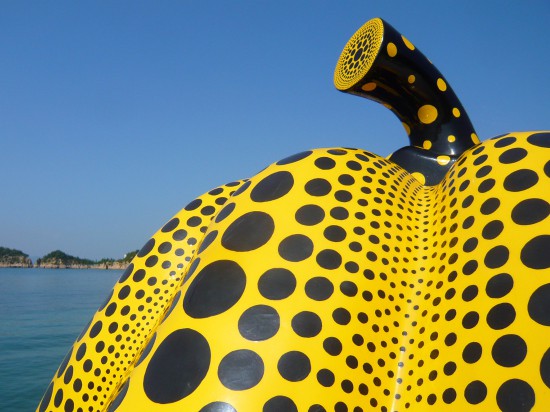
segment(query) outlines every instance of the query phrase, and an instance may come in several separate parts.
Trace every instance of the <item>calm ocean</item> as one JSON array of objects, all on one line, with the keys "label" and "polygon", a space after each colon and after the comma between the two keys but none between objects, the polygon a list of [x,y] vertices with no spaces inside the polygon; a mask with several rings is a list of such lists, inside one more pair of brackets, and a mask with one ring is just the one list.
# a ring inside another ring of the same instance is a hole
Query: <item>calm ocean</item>
[{"label": "calm ocean", "polygon": [[0,411],[34,411],[55,372],[73,343],[106,297],[122,272],[117,270],[29,269],[16,269],[0,268]]}]

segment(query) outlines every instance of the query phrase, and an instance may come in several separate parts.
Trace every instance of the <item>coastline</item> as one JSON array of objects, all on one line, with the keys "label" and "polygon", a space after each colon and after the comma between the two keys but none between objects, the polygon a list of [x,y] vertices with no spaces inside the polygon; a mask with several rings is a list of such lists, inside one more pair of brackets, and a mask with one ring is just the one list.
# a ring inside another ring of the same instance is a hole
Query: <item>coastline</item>
[{"label": "coastline", "polygon": [[55,264],[51,263],[38,265],[31,264],[11,263],[0,263],[0,268],[32,268],[55,269],[89,269],[112,270],[125,270],[130,263],[112,262],[107,263],[97,264],[90,265],[74,264],[62,264],[64,263]]}]

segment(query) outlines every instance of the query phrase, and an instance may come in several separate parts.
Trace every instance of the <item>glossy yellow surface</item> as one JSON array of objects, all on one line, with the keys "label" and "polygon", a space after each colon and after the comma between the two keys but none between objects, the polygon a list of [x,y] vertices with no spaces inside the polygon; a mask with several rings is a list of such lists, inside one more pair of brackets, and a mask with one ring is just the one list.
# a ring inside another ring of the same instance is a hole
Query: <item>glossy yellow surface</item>
[{"label": "glossy yellow surface", "polygon": [[284,411],[460,411],[464,410],[499,411],[547,410],[550,400],[550,292],[550,134],[516,133],[486,141],[464,153],[438,185],[428,187],[391,161],[365,151],[352,149],[321,149],[297,155],[273,165],[247,181],[220,188],[191,203],[149,241],[77,343],[55,377],[39,411]]}]

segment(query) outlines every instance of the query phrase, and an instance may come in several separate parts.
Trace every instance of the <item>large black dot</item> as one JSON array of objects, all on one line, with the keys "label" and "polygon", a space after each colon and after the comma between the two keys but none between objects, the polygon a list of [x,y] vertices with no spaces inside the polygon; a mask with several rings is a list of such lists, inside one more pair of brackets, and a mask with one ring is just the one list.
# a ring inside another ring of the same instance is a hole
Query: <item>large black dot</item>
[{"label": "large black dot", "polygon": [[234,351],[225,356],[220,363],[218,370],[218,376],[223,385],[229,389],[234,390],[244,390],[252,388],[259,383],[263,376],[264,372],[264,365],[261,357],[251,350],[242,349]]},{"label": "large black dot", "polygon": [[284,354],[279,360],[277,366],[279,372],[284,379],[294,382],[300,381],[306,378],[309,374],[311,370],[311,364],[309,358],[304,353],[297,351],[291,351]]},{"label": "large black dot", "polygon": [[212,402],[200,409],[199,412],[237,412],[237,410],[231,405],[227,403],[223,402]]},{"label": "large black dot", "polygon": [[531,386],[525,381],[518,379],[511,379],[501,385],[497,392],[496,400],[501,411],[506,412],[527,412],[531,410],[535,402],[535,393]]},{"label": "large black dot", "polygon": [[487,394],[487,389],[486,385],[482,382],[477,380],[470,383],[466,386],[464,395],[468,403],[473,404],[478,404],[482,402],[486,398]]},{"label": "large black dot", "polygon": [[494,298],[500,298],[506,295],[510,292],[513,287],[514,281],[511,275],[506,273],[502,273],[492,277],[487,283],[486,288],[486,292],[489,297]]},{"label": "large black dot", "polygon": [[494,220],[485,225],[485,226],[482,231],[482,235],[484,238],[489,240],[494,239],[499,236],[504,228],[502,221],[498,220]]},{"label": "large black dot", "polygon": [[305,151],[290,156],[285,158],[281,160],[276,163],[278,165],[285,165],[293,163],[303,159],[307,157],[312,154],[312,151]]},{"label": "large black dot", "polygon": [[526,199],[517,204],[512,211],[511,217],[516,224],[523,225],[528,225],[537,223],[545,219],[550,213],[550,204],[546,200],[537,198],[533,198],[529,199]]},{"label": "large black dot", "polygon": [[480,358],[482,354],[482,346],[477,342],[472,342],[465,346],[462,356],[464,361],[471,364],[477,362]]},{"label": "large black dot", "polygon": [[506,367],[511,367],[519,365],[524,360],[527,353],[527,346],[524,340],[520,336],[513,334],[501,336],[494,344],[492,350],[492,356],[494,360],[498,365]]},{"label": "large black dot", "polygon": [[146,347],[141,354],[136,364],[135,363],[135,367],[139,366],[147,357],[151,351],[155,343],[157,335],[157,333],[154,333]]},{"label": "large black dot", "polygon": [[327,194],[331,191],[332,187],[330,183],[326,180],[321,178],[317,178],[311,180],[306,183],[305,187],[305,191],[309,194],[313,196],[323,196]]},{"label": "large black dot", "polygon": [[505,178],[504,183],[504,188],[508,191],[513,192],[517,192],[529,189],[533,186],[538,182],[539,178],[536,172],[532,170],[528,169],[521,169],[511,173]]},{"label": "large black dot", "polygon": [[333,372],[327,369],[322,369],[318,371],[317,376],[317,380],[321,385],[325,387],[329,387],[333,385],[335,381],[335,376]]},{"label": "large black dot", "polygon": [[191,329],[181,329],[173,332],[163,340],[153,355],[147,367],[143,381],[144,392],[151,401],[163,404],[179,401],[193,392],[200,384],[208,372],[211,356],[209,344],[201,334]]},{"label": "large black dot", "polygon": [[514,306],[508,303],[502,303],[495,306],[491,309],[487,315],[487,322],[489,326],[493,329],[498,330],[503,329],[507,327],[512,324],[515,319],[516,315],[515,311]]},{"label": "large black dot", "polygon": [[116,397],[111,403],[107,412],[114,412],[121,404],[125,397],[127,393],[129,388],[130,380],[127,380],[119,392],[116,396]]},{"label": "large black dot", "polygon": [[514,163],[526,157],[528,152],[523,148],[511,148],[513,149],[509,149],[502,153],[499,157],[499,162],[505,164],[509,164]]},{"label": "large black dot", "polygon": [[262,412],[298,412],[298,409],[295,403],[289,398],[285,396],[275,396],[266,402],[263,407]]},{"label": "large black dot", "polygon": [[45,412],[50,402],[53,390],[53,382],[51,382],[46,391],[41,401],[39,409],[39,412]]},{"label": "large black dot", "polygon": [[346,237],[346,231],[340,226],[335,225],[331,225],[326,228],[323,233],[325,238],[333,242],[339,242],[345,239]]},{"label": "large black dot", "polygon": [[312,312],[308,311],[303,311],[294,316],[291,323],[292,328],[297,335],[308,338],[313,337],[319,334],[322,328],[322,322],[320,317],[316,314]]},{"label": "large black dot", "polygon": [[251,199],[256,202],[263,202],[275,200],[287,194],[292,188],[294,184],[294,180],[292,174],[287,171],[279,171],[268,176],[261,180],[252,190],[250,194]]},{"label": "large black dot", "polygon": [[546,326],[550,326],[550,284],[546,284],[539,287],[531,296],[529,300],[528,307],[528,311],[531,318],[536,322],[542,325]]},{"label": "large black dot", "polygon": [[154,247],[155,243],[155,239],[151,238],[142,248],[137,254],[138,257],[143,257],[150,253],[151,251]]},{"label": "large black dot", "polygon": [[222,313],[234,305],[240,298],[244,291],[246,284],[246,275],[242,268],[234,261],[226,260],[220,260],[212,263],[203,268],[196,276],[189,287],[184,299],[183,306],[186,313],[193,318],[204,318]]},{"label": "large black dot", "polygon": [[496,246],[487,252],[484,262],[488,268],[498,268],[504,265],[508,261],[509,255],[509,251],[507,247],[502,245],[498,245],[500,246]]},{"label": "large black dot", "polygon": [[281,268],[273,268],[265,272],[260,278],[258,282],[258,289],[262,296],[268,299],[275,300],[279,300],[284,299],[291,295],[294,291],[296,286],[296,279],[293,273],[287,269]]},{"label": "large black dot", "polygon": [[540,374],[543,381],[545,385],[549,388],[550,388],[550,349],[548,349],[543,356],[540,365]]},{"label": "large black dot", "polygon": [[537,133],[530,135],[527,139],[527,141],[531,144],[540,147],[546,148],[550,148],[550,133],[539,132],[541,133]]},{"label": "large black dot", "polygon": [[270,338],[276,334],[279,329],[280,323],[279,315],[276,310],[269,306],[265,305],[256,305],[246,310],[241,316],[238,322],[239,333],[246,339],[253,341],[262,341]]},{"label": "large black dot", "polygon": [[540,235],[527,242],[521,251],[521,260],[525,266],[534,269],[545,269],[550,268],[550,247],[550,235]]},{"label": "large black dot", "polygon": [[311,226],[315,225],[319,223],[323,220],[325,216],[325,211],[319,206],[311,204],[300,207],[296,213],[295,216],[296,221],[302,225]]},{"label": "large black dot", "polygon": [[314,245],[311,239],[304,235],[298,234],[294,234],[296,235],[291,235],[284,239],[279,245],[278,251],[280,256],[284,259],[288,261],[295,262],[301,261],[306,259],[312,254]]},{"label": "large black dot", "polygon": [[317,255],[316,260],[319,265],[323,268],[330,270],[336,269],[340,266],[342,262],[342,258],[340,254],[334,250],[327,249],[322,251]]},{"label": "large black dot", "polygon": [[273,234],[274,228],[274,222],[271,216],[266,213],[257,211],[253,211],[245,214],[236,219],[226,230],[223,234],[221,242],[225,248],[233,251],[242,252],[254,250],[262,246],[267,243]]},{"label": "large black dot", "polygon": [[336,163],[332,158],[326,157],[321,157],[317,159],[314,161],[316,167],[323,170],[327,170],[331,169],[335,167]]},{"label": "large black dot", "polygon": [[323,277],[314,277],[307,281],[305,288],[306,295],[310,298],[317,301],[322,301],[327,299],[331,296],[334,291],[334,287],[332,283],[327,278]]}]

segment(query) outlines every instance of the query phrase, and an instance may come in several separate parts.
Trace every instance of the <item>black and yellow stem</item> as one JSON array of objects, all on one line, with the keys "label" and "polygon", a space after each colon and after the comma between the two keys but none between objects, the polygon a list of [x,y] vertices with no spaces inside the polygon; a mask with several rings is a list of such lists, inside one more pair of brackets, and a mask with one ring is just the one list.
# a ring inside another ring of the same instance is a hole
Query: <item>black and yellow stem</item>
[{"label": "black and yellow stem", "polygon": [[[408,40],[390,25],[381,19],[376,18],[369,21],[358,30],[347,43],[338,61],[334,78],[335,87],[341,91],[370,99],[381,103],[395,113],[407,131],[412,147],[405,148],[393,154],[391,158],[407,170],[423,172],[419,166],[410,165],[413,159],[417,163],[423,159],[435,166],[429,168],[426,183],[436,184],[442,178],[444,173],[459,155],[479,142],[472,125],[465,110],[452,89],[436,67]],[[434,176],[431,168],[437,171]]]}]

